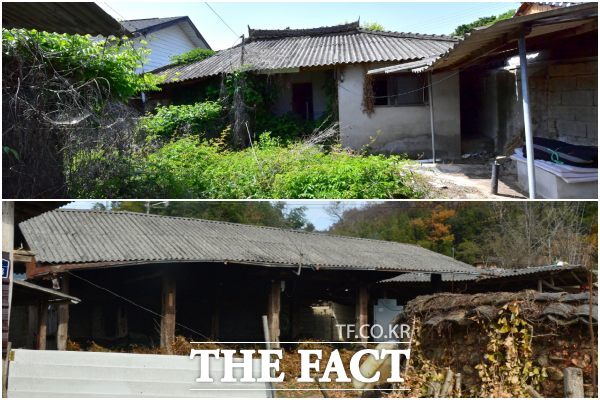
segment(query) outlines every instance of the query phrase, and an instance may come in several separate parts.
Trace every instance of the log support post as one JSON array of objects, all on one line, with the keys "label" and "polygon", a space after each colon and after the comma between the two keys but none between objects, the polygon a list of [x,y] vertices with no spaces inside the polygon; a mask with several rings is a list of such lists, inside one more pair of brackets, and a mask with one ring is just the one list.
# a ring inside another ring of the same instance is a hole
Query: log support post
[{"label": "log support post", "polygon": [[37,323],[37,331],[36,344],[35,348],[39,350],[45,350],[46,348],[47,329],[48,313],[48,302],[44,300],[39,303]]},{"label": "log support post", "polygon": [[564,369],[564,394],[566,398],[584,398],[583,373],[582,369],[573,367],[569,367]]},{"label": "log support post", "polygon": [[281,298],[282,284],[281,280],[271,281],[271,286],[269,294],[268,305],[268,318],[270,338],[271,344],[273,348],[279,348],[280,334],[280,320]]},{"label": "log support post", "polygon": [[[57,316],[58,324],[56,337],[57,339],[57,350],[61,350],[63,351],[67,349],[68,334],[69,316],[69,302],[63,302],[58,305],[57,310]],[[69,279],[68,275],[63,275],[61,278],[61,292],[68,294],[69,292]]]},{"label": "log support post", "polygon": [[368,310],[369,296],[367,287],[362,286],[358,289],[357,293],[356,308],[356,334],[358,341],[362,342],[366,344],[368,341]]},{"label": "log support post", "polygon": [[162,278],[162,308],[161,317],[160,344],[161,348],[165,348],[169,354],[172,354],[172,344],[175,339],[176,313],[176,281],[174,275],[167,271]]}]

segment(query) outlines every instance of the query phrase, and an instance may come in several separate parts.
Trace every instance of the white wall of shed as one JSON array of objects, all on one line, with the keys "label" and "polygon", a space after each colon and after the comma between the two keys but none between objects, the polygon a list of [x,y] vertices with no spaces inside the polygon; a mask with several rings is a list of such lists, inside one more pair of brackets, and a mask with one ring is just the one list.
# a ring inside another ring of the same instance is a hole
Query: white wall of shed
[{"label": "white wall of shed", "polygon": [[[363,112],[363,87],[366,70],[376,68],[381,65],[373,64],[366,68],[361,65],[349,65],[341,68],[344,79],[338,86],[339,112],[342,146],[359,149],[368,144],[377,152],[394,153],[398,154],[405,153],[411,156],[423,156],[427,158],[431,156],[431,130],[428,104],[409,106],[375,106],[375,112],[370,116]],[[433,83],[434,124],[436,135],[436,156],[444,158],[454,158],[460,156],[460,108],[459,75],[450,73],[433,74]]]},{"label": "white wall of shed", "polygon": [[[140,42],[144,39],[147,43],[145,47],[152,50],[144,66],[144,71],[147,72],[160,67],[170,64],[172,56],[181,54],[197,48],[197,40],[193,41],[180,25],[173,25],[165,28],[135,39],[135,45],[137,49],[141,46]],[[137,72],[141,72],[140,68]],[[204,45],[202,48],[206,48]]]}]

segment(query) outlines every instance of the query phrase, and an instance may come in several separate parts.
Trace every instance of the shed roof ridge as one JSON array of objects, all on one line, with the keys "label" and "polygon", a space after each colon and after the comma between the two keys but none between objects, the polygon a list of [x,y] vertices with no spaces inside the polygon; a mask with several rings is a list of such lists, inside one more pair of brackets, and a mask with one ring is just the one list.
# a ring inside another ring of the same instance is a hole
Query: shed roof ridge
[{"label": "shed roof ridge", "polygon": [[459,38],[450,35],[436,34],[432,34],[412,32],[404,32],[384,30],[380,31],[376,31],[363,28],[361,28],[358,30],[363,33],[378,35],[383,36],[389,36],[403,38],[410,38],[424,40],[438,40],[445,41],[458,42]]},{"label": "shed roof ridge", "polygon": [[181,15],[183,16],[164,17],[156,17],[142,18],[130,19],[122,20],[122,22],[142,21],[153,20],[160,20],[175,19],[184,18],[187,16]]},{"label": "shed roof ridge", "polygon": [[[367,238],[339,235],[322,232],[310,232],[296,229],[276,227],[260,225],[255,225],[225,221],[198,218],[152,214],[148,214],[139,212],[127,211],[99,210],[71,209],[65,208],[60,209],[52,210],[42,214],[57,212],[82,213],[115,214],[127,214],[146,217],[158,217],[172,219],[186,220],[207,222],[211,223],[238,226],[251,227],[297,233],[301,234],[323,236],[374,242],[381,243],[389,243],[426,249],[416,244]],[[434,253],[447,257],[446,255],[435,252]],[[37,217],[33,217],[23,222],[24,222]]]}]

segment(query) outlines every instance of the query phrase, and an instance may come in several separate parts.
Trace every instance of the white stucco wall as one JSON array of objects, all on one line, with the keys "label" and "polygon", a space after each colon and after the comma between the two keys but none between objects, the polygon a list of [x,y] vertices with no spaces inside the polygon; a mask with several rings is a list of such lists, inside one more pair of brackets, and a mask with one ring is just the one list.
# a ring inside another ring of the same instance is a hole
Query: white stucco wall
[{"label": "white stucco wall", "polygon": [[[375,106],[375,111],[370,117],[362,111],[363,85],[366,70],[381,66],[374,63],[366,68],[361,65],[352,65],[341,67],[343,82],[338,83],[339,115],[342,145],[355,149],[359,149],[368,144],[375,152],[396,153],[405,153],[413,157],[422,156],[426,158],[431,157],[431,138],[429,105],[409,106]],[[433,75],[434,84],[433,89],[434,123],[436,134],[436,157],[453,158],[460,156],[460,123],[459,76],[451,73],[443,73]]]},{"label": "white stucco wall", "polygon": [[328,99],[325,90],[325,86],[332,77],[332,72],[324,71],[302,71],[297,73],[290,73],[274,75],[271,79],[275,79],[272,86],[277,90],[275,101],[272,107],[272,112],[277,115],[282,115],[292,111],[292,85],[296,83],[305,83],[312,82],[313,100],[314,118],[317,119],[325,113],[327,106]]},{"label": "white stucco wall", "polygon": [[184,53],[197,47],[184,30],[178,25],[173,25],[149,34],[146,37],[136,38],[135,43],[136,48],[140,47],[140,41],[144,39],[147,43],[145,47],[152,50],[144,66],[144,71],[147,72],[160,67],[171,63],[170,57]]}]

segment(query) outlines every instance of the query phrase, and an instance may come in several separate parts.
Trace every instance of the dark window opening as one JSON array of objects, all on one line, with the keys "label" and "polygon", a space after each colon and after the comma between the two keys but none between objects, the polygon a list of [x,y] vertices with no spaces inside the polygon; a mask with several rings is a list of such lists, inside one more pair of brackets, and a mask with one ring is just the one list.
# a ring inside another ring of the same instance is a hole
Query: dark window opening
[{"label": "dark window opening", "polygon": [[427,82],[424,75],[408,73],[406,74],[398,74],[377,76],[373,81],[374,104],[377,106],[394,106],[417,105],[423,105],[428,103],[428,93]]},{"label": "dark window opening", "polygon": [[309,83],[296,83],[292,85],[292,111],[303,119],[308,120],[314,120],[313,97],[312,83],[308,82]]}]

